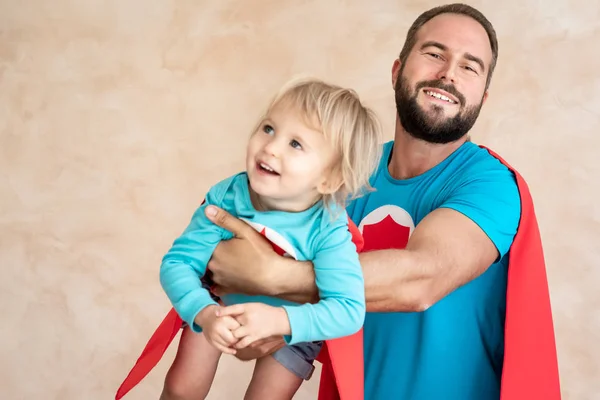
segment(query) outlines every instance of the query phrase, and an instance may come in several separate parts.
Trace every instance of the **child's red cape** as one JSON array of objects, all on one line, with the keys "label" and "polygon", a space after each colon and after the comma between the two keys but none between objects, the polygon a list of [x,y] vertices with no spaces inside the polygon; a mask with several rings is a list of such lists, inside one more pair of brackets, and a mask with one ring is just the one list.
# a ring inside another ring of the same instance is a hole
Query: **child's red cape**
[{"label": "child's red cape", "polygon": [[[486,149],[510,169],[515,175],[521,198],[522,211],[519,227],[510,251],[508,274],[505,333],[505,349],[501,389],[501,400],[529,400],[534,399],[557,400],[561,398],[558,366],[549,293],[541,239],[530,192],[526,183],[520,174],[495,153]],[[364,400],[363,349],[362,329],[355,335],[327,342],[318,359],[323,364],[322,369],[318,400]],[[136,363],[118,390],[115,399],[120,399],[143,379],[156,365],[182,326],[182,320],[172,308],[150,339]],[[349,229],[359,252],[363,246],[363,240],[356,226],[349,219]]]}]

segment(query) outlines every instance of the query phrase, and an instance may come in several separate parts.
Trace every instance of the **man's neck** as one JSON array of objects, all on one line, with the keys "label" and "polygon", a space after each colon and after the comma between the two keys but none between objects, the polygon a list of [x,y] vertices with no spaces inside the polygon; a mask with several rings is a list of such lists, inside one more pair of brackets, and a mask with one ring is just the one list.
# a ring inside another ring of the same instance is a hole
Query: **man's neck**
[{"label": "man's neck", "polygon": [[397,118],[396,125],[396,129],[392,154],[388,166],[389,173],[395,179],[407,179],[421,175],[436,166],[444,160],[464,143],[468,140],[468,135],[455,142],[444,144],[439,144],[429,143],[415,138],[405,131]]}]

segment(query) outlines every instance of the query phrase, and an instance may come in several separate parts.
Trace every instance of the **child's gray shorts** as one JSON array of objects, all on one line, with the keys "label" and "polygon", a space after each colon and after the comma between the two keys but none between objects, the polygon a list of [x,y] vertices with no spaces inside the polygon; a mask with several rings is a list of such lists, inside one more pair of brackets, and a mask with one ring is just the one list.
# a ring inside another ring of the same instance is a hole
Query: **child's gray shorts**
[{"label": "child's gray shorts", "polygon": [[320,341],[318,342],[308,342],[285,346],[272,354],[273,357],[288,370],[304,380],[309,380],[313,374],[314,368],[314,362],[320,351],[324,343]]}]

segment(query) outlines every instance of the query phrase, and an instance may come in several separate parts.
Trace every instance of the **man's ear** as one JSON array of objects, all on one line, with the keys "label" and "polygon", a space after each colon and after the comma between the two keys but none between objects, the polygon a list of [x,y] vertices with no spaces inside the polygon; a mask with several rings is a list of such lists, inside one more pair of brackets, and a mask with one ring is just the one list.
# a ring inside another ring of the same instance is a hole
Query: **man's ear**
[{"label": "man's ear", "polygon": [[395,89],[397,80],[399,76],[399,74],[401,67],[401,62],[399,59],[395,59],[395,60],[392,67],[392,81],[393,89]]},{"label": "man's ear", "polygon": [[487,90],[486,90],[483,96],[482,101],[482,105],[485,104],[486,101],[489,95],[489,91]]}]

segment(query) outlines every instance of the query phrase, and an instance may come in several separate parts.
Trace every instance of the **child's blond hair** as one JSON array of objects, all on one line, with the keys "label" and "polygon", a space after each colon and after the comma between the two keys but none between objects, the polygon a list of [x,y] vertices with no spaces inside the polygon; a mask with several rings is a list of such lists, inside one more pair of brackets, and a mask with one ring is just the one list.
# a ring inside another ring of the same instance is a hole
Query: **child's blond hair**
[{"label": "child's blond hair", "polygon": [[337,154],[330,173],[340,178],[341,184],[338,190],[331,194],[324,195],[323,201],[329,209],[333,204],[344,209],[347,201],[361,196],[372,189],[369,180],[379,162],[382,136],[381,124],[374,111],[363,105],[355,90],[342,87],[313,78],[297,78],[286,83],[275,96],[267,108],[265,116],[277,105],[284,104],[297,110],[309,128],[322,132],[332,145]]}]

